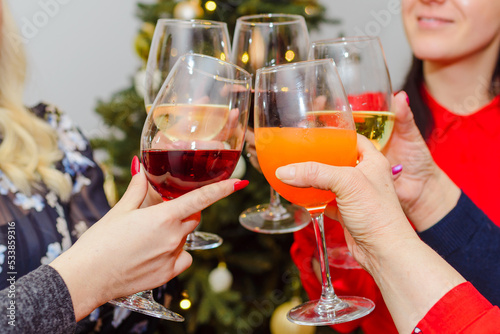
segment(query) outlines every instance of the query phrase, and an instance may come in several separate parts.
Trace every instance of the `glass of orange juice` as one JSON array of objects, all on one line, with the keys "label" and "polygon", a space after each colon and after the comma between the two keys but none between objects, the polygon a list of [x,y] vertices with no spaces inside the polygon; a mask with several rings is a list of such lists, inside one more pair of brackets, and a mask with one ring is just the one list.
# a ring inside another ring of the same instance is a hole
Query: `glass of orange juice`
[{"label": "glass of orange juice", "polygon": [[329,191],[312,188],[299,188],[284,184],[276,178],[275,172],[278,167],[290,164],[311,161],[338,166],[355,166],[357,158],[357,138],[356,129],[349,103],[332,59],[306,61],[257,69],[255,89],[255,137],[258,160],[264,175],[269,183],[279,194],[292,203],[306,208],[311,215],[318,247],[322,278],[322,294],[320,299],[310,301],[296,307],[289,311],[288,318],[292,322],[304,325],[330,325],[354,320],[369,314],[375,306],[371,300],[361,297],[338,297],[334,291],[329,271],[323,224],[324,211],[328,203],[335,199],[335,194]]}]

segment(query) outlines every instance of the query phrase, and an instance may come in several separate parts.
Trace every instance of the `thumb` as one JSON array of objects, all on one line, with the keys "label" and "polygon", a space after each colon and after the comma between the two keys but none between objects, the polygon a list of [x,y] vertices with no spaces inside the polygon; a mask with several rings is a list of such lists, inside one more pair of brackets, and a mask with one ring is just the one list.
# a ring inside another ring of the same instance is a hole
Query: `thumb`
[{"label": "thumb", "polygon": [[420,132],[417,127],[414,120],[413,114],[409,106],[408,96],[405,91],[401,91],[394,97],[394,105],[396,117],[394,131],[406,136],[420,136]]},{"label": "thumb", "polygon": [[115,206],[119,208],[119,210],[131,210],[139,208],[142,203],[147,195],[148,187],[148,181],[145,174],[144,169],[136,155],[132,161],[131,171],[133,175],[131,180],[126,191],[122,197]]}]

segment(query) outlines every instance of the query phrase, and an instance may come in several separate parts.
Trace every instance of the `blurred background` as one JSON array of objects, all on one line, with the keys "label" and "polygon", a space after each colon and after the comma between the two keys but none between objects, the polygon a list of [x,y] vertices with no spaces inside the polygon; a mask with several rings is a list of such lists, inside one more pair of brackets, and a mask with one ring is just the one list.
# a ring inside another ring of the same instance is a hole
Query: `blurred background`
[{"label": "blurred background", "polygon": [[[29,67],[25,100],[28,106],[44,101],[56,105],[66,112],[92,142],[97,158],[106,174],[105,189],[111,205],[121,196],[130,179],[130,160],[139,153],[139,138],[146,114],[143,99],[136,88],[142,85],[140,74],[146,63],[149,44],[158,17],[171,17],[183,19],[201,18],[227,22],[232,36],[236,17],[243,15],[270,12],[284,12],[304,15],[310,30],[311,41],[351,35],[376,35],[380,37],[385,51],[394,91],[399,90],[410,63],[411,55],[404,34],[400,17],[400,0],[145,0],[140,1],[124,0],[53,0],[19,1],[10,0],[9,3],[21,31],[21,40],[27,50]],[[269,186],[261,175],[242,156],[243,162],[235,177],[251,180],[248,187],[213,205],[203,212],[202,231],[213,232],[223,237],[224,242],[221,247],[211,250],[193,252],[194,262],[190,269],[169,283],[172,298],[168,307],[185,316],[186,323],[163,322],[159,333],[199,334],[224,333],[292,334],[335,333],[328,327],[318,328],[294,325],[286,319],[287,310],[307,297],[301,285],[297,270],[291,260],[289,251],[293,238],[293,234],[267,235],[246,231],[238,222],[238,216],[245,209],[269,201]],[[210,1],[214,10],[207,9]]]}]

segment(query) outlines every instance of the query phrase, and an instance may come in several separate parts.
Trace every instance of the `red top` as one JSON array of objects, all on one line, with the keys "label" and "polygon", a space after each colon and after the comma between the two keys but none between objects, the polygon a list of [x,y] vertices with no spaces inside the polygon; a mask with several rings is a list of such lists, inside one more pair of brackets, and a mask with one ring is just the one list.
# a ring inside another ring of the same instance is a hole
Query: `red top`
[{"label": "red top", "polygon": [[[500,164],[500,129],[496,127],[500,124],[500,96],[495,97],[491,102],[473,114],[466,116],[454,115],[435,101],[426,90],[422,88],[422,95],[425,102],[429,107],[434,118],[435,126],[427,142],[432,155],[435,161],[445,172],[494,223],[500,226],[500,218],[499,201],[497,193],[500,188],[500,174],[497,169]],[[475,103],[472,97],[470,103]]]},{"label": "red top", "polygon": [[487,301],[470,283],[466,282],[457,286],[440,299],[428,312],[422,320],[417,325],[412,333],[431,334],[461,333],[480,334],[496,334],[500,333],[500,309]]},{"label": "red top", "polygon": [[[456,116],[441,106],[423,89],[423,97],[431,110],[435,120],[435,127],[428,141],[433,157],[437,163],[464,192],[495,222],[500,226],[500,210],[495,209],[500,205],[495,192],[500,188],[500,173],[494,172],[500,164],[500,154],[496,154],[496,150],[500,147],[500,131],[496,132],[496,125],[500,123],[500,95],[493,99],[490,103],[471,115],[467,116]],[[335,290],[339,296],[346,295],[363,296],[375,302],[376,306],[374,311],[369,315],[359,320],[333,326],[339,333],[350,333],[360,326],[366,334],[389,334],[397,332],[389,312],[372,277],[365,270],[342,269],[330,267],[330,271]],[[312,224],[294,234],[295,240],[291,248],[291,256],[299,270],[303,286],[311,299],[319,299],[321,292],[321,284],[312,269],[311,260],[316,252],[316,245]],[[325,233],[328,246],[340,243],[345,244],[343,230],[338,222],[325,218]],[[467,133],[466,137],[461,133]]]}]

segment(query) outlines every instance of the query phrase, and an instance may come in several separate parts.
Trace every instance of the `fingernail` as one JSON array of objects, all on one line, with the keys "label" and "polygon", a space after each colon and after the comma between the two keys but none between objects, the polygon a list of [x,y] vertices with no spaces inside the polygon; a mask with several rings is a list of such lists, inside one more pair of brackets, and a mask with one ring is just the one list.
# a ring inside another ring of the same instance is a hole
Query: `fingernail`
[{"label": "fingernail", "polygon": [[295,178],[296,173],[296,169],[295,167],[291,167],[285,166],[287,167],[280,167],[277,169],[275,174],[278,179],[281,180],[290,180]]},{"label": "fingernail", "polygon": [[140,170],[140,164],[139,160],[137,156],[134,156],[133,160],[132,158],[131,169],[131,175],[133,176],[137,174]]},{"label": "fingernail", "polygon": [[246,187],[249,183],[249,181],[247,180],[240,180],[242,181],[238,181],[232,186],[234,187],[234,191],[237,191],[242,189]]},{"label": "fingernail", "polygon": [[401,171],[402,173],[403,165],[401,164],[397,164],[399,165],[396,165],[391,168],[392,170],[392,174],[395,175],[400,173]]},{"label": "fingernail", "polygon": [[406,93],[406,100],[409,107],[410,103],[409,97]]}]

